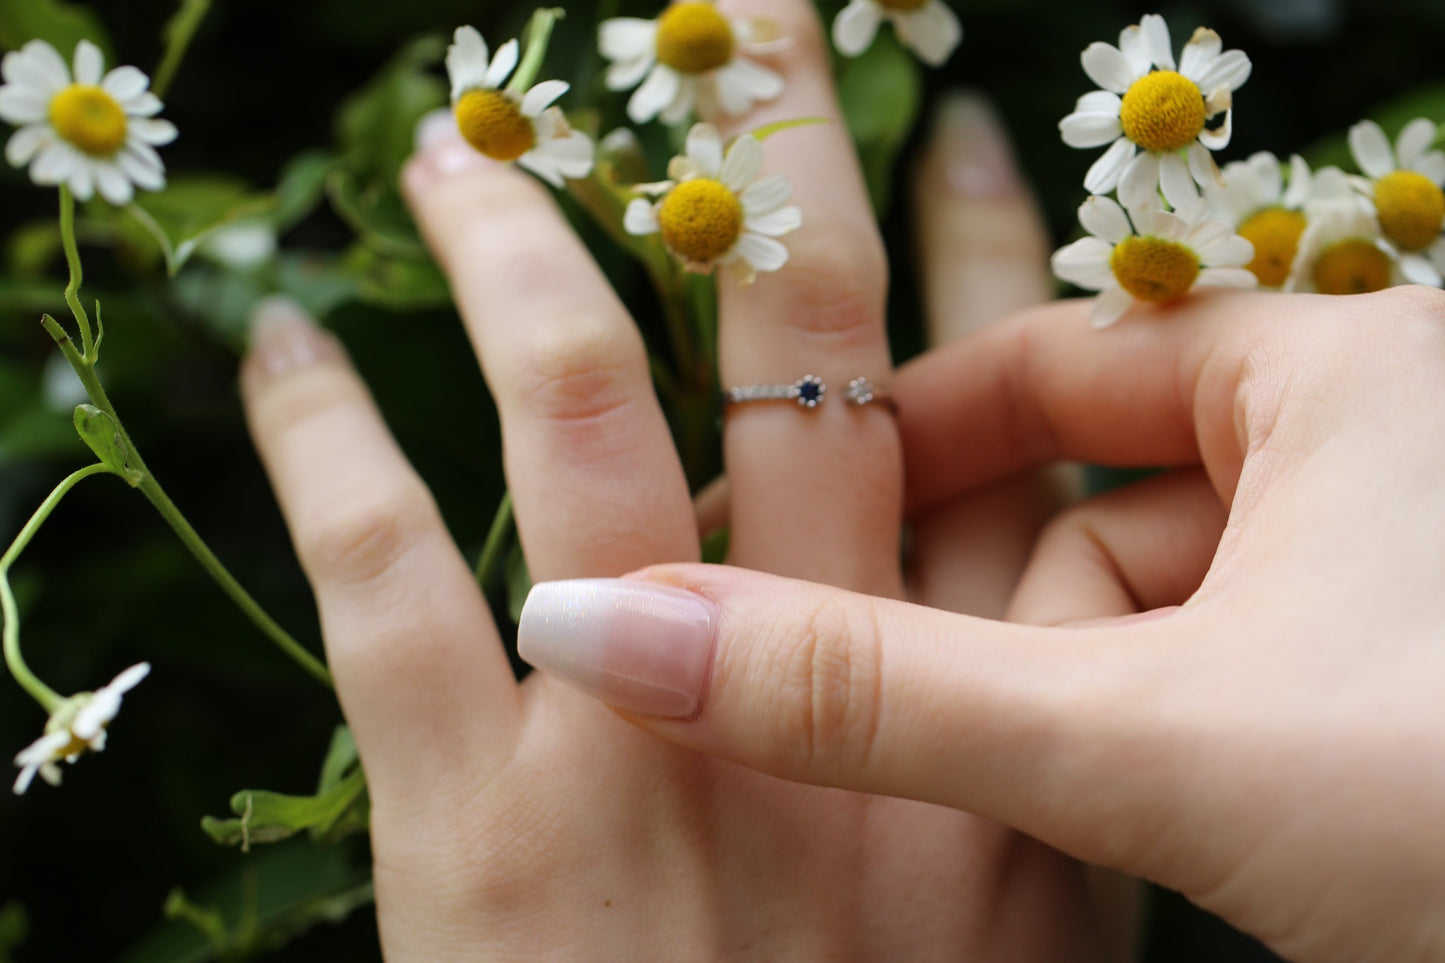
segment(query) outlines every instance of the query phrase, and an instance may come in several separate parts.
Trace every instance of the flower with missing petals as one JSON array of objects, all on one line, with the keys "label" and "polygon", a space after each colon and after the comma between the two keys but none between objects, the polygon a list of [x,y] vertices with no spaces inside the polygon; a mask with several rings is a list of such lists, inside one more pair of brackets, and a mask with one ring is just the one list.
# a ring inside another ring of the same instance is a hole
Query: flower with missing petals
[{"label": "flower with missing petals", "polygon": [[149,663],[141,663],[124,670],[107,685],[93,693],[80,693],[65,700],[51,713],[43,736],[15,756],[15,763],[21,769],[13,788],[15,794],[23,794],[29,787],[37,773],[53,787],[61,783],[60,760],[73,763],[86,751],[99,752],[105,748],[107,727],[115,718],[120,708],[123,695],[143,680],[150,670]]},{"label": "flower with missing petals", "polygon": [[962,27],[956,14],[941,0],[851,0],[833,21],[832,34],[835,47],[846,56],[858,56],[872,45],[881,22],[885,20],[891,23],[900,41],[929,66],[942,66],[962,40]]}]

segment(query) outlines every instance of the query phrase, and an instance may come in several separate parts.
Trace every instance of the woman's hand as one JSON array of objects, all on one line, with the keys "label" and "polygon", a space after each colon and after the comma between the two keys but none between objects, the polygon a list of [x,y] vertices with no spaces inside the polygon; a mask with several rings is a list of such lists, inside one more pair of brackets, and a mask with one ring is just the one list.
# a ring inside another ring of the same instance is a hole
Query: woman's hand
[{"label": "woman's hand", "polygon": [[[1078,302],[1041,308],[914,363],[898,379],[911,506],[921,511],[993,480],[1066,457],[1119,465],[1172,465],[1170,473],[1071,508],[1045,532],[1014,603],[1055,628],[1006,625],[721,567],[659,566],[617,583],[633,594],[650,585],[690,591],[713,613],[706,632],[671,631],[666,647],[710,652],[712,666],[700,709],[686,721],[635,715],[633,721],[662,737],[792,779],[935,802],[999,819],[1084,860],[1117,867],[1177,889],[1295,960],[1429,960],[1445,955],[1445,775],[1441,703],[1445,657],[1445,294],[1405,287],[1359,298],[1220,293],[1133,318],[1107,332],[1092,331]],[[573,595],[565,583],[537,588],[522,621],[522,648],[544,666],[560,650],[576,663],[596,656],[588,642],[617,620],[601,590],[571,616],[579,634],[545,624],[546,611]],[[634,631],[658,633],[639,618]]]},{"label": "woman's hand", "polygon": [[[320,606],[328,657],[370,781],[378,911],[384,948],[391,960],[484,958],[697,959],[939,958],[1060,959],[1087,955],[1093,937],[1080,870],[1070,861],[989,821],[926,803],[799,785],[664,743],[542,673],[517,686],[485,603],[422,482],[409,468],[336,342],[274,302],[260,321],[242,382],[252,429]],[[435,132],[404,174],[408,199],[453,289],[502,419],[507,476],[529,565],[536,580],[617,575],[647,564],[698,559],[698,538],[688,491],[650,381],[645,351],[634,325],[543,189],[521,173],[483,160],[453,136]],[[737,564],[882,596],[902,595],[898,539],[903,490],[898,427],[884,410],[831,403],[809,413],[787,406],[745,406],[729,414],[723,443],[732,487],[731,556]],[[863,373],[884,384],[890,369],[883,320],[886,262],[842,123],[803,128],[767,142],[768,168],[789,175],[807,224],[788,239],[791,263],[745,290],[722,283],[720,362],[724,384],[785,383],[811,372],[838,386]],[[788,117],[838,116],[825,44],[812,4],[801,0],[738,0],[729,12],[772,15],[793,39],[784,97],[746,119],[749,127]],[[635,703],[679,709],[677,685],[632,687]],[[800,682],[830,667],[802,659],[780,668]]]}]

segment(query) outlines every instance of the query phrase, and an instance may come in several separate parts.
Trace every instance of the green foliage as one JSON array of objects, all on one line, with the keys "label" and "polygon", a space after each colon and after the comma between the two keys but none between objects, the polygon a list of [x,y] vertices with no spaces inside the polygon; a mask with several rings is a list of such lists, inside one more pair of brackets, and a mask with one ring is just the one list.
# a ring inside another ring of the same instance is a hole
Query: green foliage
[{"label": "green foliage", "polygon": [[111,471],[124,478],[133,486],[138,485],[143,476],[141,472],[132,467],[134,463],[133,455],[114,420],[105,412],[91,404],[81,404],[74,410],[73,423],[82,440]]},{"label": "green foliage", "polygon": [[141,194],[132,205],[131,211],[139,222],[156,240],[164,256],[168,273],[174,277],[206,238],[220,228],[241,218],[269,213],[275,209],[275,197],[254,191],[239,179],[215,175],[181,175],[171,177],[162,192]]},{"label": "green foliage", "polygon": [[15,901],[11,901],[0,907],[0,963],[11,963],[13,951],[24,943],[29,933],[29,921],[23,905]]},{"label": "green foliage", "polygon": [[890,205],[895,164],[915,125],[922,102],[922,72],[916,60],[898,44],[891,30],[883,30],[870,48],[859,57],[844,62],[840,70],[838,94],[849,129],[855,142],[874,208],[881,216]]},{"label": "green foliage", "polygon": [[87,39],[96,44],[106,55],[108,63],[113,61],[112,49],[108,34],[98,16],[85,6],[56,0],[0,0],[0,47],[15,49],[32,39],[41,39],[51,43],[67,58],[81,39]]}]

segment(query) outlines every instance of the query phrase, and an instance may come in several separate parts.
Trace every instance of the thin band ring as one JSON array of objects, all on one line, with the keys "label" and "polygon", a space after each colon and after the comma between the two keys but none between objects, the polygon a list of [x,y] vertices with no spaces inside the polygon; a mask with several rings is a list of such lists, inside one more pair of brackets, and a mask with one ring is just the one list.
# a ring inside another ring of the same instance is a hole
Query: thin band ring
[{"label": "thin band ring", "polygon": [[[723,406],[726,411],[738,405],[757,402],[791,401],[805,409],[816,409],[826,398],[826,386],[820,378],[810,374],[791,384],[761,384],[729,387],[724,393]],[[896,415],[898,411],[896,401],[889,395],[877,389],[869,379],[861,376],[850,381],[843,395],[845,402],[854,407],[877,405]]]}]

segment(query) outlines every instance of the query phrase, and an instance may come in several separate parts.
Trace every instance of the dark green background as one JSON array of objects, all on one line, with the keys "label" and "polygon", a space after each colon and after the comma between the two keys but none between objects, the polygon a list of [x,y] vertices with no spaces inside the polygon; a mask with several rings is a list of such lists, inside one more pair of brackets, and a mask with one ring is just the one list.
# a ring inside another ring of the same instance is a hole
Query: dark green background
[{"label": "dark green background", "polygon": [[[69,768],[60,791],[38,783],[25,798],[0,794],[0,904],[23,904],[31,931],[14,960],[120,959],[150,933],[151,944],[131,959],[181,960],[191,934],[159,923],[165,894],[178,883],[202,903],[235,897],[249,872],[265,900],[348,883],[366,864],[363,841],[321,851],[304,842],[245,857],[214,845],[198,828],[201,815],[225,815],[228,796],[243,786],[307,793],[338,714],[308,679],[275,654],[180,548],[143,500],[110,477],[88,482],[62,506],[14,571],[28,657],[41,676],[63,692],[97,685],[131,662],[149,659],[155,671],[127,703],[106,752]],[[1308,29],[1271,27],[1264,16],[1293,5],[1242,0],[1147,7],[1127,2],[960,2],[967,39],[949,67],[927,75],[927,103],[951,85],[980,87],[994,97],[1018,143],[1020,162],[1042,196],[1056,240],[1069,235],[1091,153],[1063,147],[1055,125],[1090,85],[1078,65],[1079,50],[1153,10],[1166,14],[1178,45],[1202,22],[1251,55],[1255,74],[1236,96],[1235,136],[1225,160],[1269,147],[1282,155],[1337,137],[1353,121],[1437,79],[1445,3],[1435,0],[1299,5],[1330,14]],[[109,323],[102,377],[149,463],[215,550],[278,618],[310,645],[318,639],[315,615],[263,476],[244,434],[235,387],[236,331],[124,247],[87,245],[87,294],[103,298]],[[163,153],[172,172],[218,169],[269,189],[288,160],[303,150],[333,147],[336,107],[373,76],[406,39],[473,22],[491,39],[513,35],[531,10],[516,4],[417,0],[217,0],[167,102],[183,137]],[[477,551],[502,489],[494,412],[453,313],[447,309],[392,311],[353,302],[339,305],[326,320],[345,339],[407,452],[433,487],[460,546]],[[0,538],[8,538],[62,474],[88,461],[64,413],[37,402],[40,373],[55,349],[37,323],[41,309],[61,314],[62,265],[54,258],[27,265],[11,244],[0,279]],[[1268,955],[1175,897],[1157,899],[1147,953],[1157,961],[1265,959]],[[160,55],[158,28],[174,9],[171,0],[94,3],[122,60],[151,69]],[[579,93],[617,122],[624,99],[586,82],[595,7],[650,16],[656,4],[571,4],[550,63],[577,64]],[[375,958],[375,922],[364,910],[336,928],[324,925],[274,955],[278,960]],[[896,203],[884,222],[898,287],[892,299],[896,342],[903,356],[918,346],[907,210]],[[54,197],[7,168],[0,175],[0,237],[53,217]],[[14,752],[38,735],[44,720],[35,706],[7,681],[0,705],[0,752]],[[288,232],[285,245],[299,251],[340,251],[353,240],[349,226],[323,207]],[[650,333],[657,323],[640,275],[616,256],[606,266]],[[249,284],[200,265],[186,269],[212,302],[251,297]],[[895,174],[905,180],[916,135]]]}]

